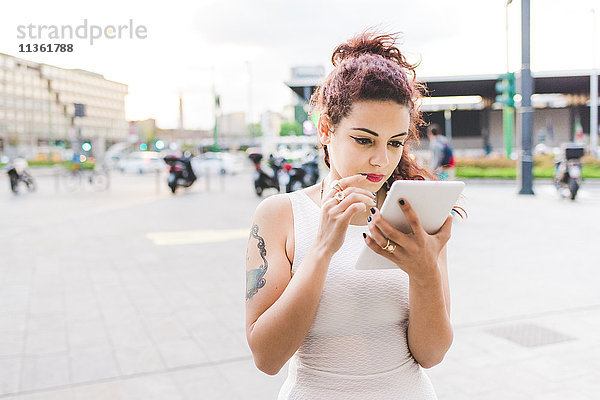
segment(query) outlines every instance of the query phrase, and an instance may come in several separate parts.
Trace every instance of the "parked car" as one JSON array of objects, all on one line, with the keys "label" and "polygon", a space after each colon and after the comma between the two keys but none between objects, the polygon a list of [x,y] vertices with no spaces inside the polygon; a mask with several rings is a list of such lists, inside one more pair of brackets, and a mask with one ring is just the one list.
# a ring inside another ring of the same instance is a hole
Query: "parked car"
[{"label": "parked car", "polygon": [[212,174],[229,174],[234,175],[241,172],[245,169],[247,169],[247,163],[245,159],[235,154],[223,152],[207,152],[195,157],[191,161],[194,172],[199,176],[207,173]]},{"label": "parked car", "polygon": [[161,154],[153,151],[139,151],[131,153],[124,158],[121,158],[117,163],[115,168],[122,172],[135,173],[143,174],[144,173],[162,171],[166,169],[166,165]]},{"label": "parked car", "polygon": [[112,169],[117,168],[119,161],[126,157],[129,150],[132,145],[128,142],[119,142],[109,147],[105,152],[102,166],[107,169]]}]

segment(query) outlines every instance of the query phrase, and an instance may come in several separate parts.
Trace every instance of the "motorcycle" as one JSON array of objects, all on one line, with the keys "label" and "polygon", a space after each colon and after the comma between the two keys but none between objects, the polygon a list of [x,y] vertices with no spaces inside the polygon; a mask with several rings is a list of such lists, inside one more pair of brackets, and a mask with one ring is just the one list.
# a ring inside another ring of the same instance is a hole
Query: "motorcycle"
[{"label": "motorcycle", "polygon": [[192,167],[190,159],[186,157],[180,157],[173,155],[163,157],[169,173],[167,180],[167,183],[174,195],[177,187],[190,187],[197,179]]},{"label": "motorcycle", "polygon": [[581,185],[582,179],[582,167],[580,159],[584,154],[584,147],[582,146],[571,144],[566,144],[562,146],[561,157],[555,161],[555,167],[554,184],[560,196],[565,197],[565,193],[567,193],[571,200],[575,200],[578,191]]},{"label": "motorcycle", "polygon": [[11,191],[16,194],[19,193],[19,186],[22,182],[30,193],[36,190],[36,185],[34,180],[28,169],[28,164],[26,160],[22,158],[18,157],[12,163],[8,163],[4,168],[9,176],[10,180]]},{"label": "motorcycle", "polygon": [[254,164],[255,168],[254,181],[254,185],[257,196],[262,196],[264,189],[275,188],[280,193],[280,172],[285,164],[285,159],[281,157],[275,157],[270,154],[268,164],[272,171],[270,174],[263,170],[260,163],[263,157],[263,155],[259,153],[253,153],[248,156]]},{"label": "motorcycle", "polygon": [[286,192],[288,193],[302,189],[316,184],[319,178],[319,174],[318,159],[316,155],[299,166],[288,168],[289,181],[286,186]]}]

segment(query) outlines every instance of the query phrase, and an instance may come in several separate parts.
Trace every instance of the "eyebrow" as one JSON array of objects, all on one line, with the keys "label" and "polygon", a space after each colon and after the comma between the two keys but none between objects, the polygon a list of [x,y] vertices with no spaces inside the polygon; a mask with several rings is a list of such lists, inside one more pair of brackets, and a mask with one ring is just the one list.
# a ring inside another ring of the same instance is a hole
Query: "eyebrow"
[{"label": "eyebrow", "polygon": [[[354,130],[362,131],[368,133],[377,137],[379,136],[379,134],[366,128],[351,128]],[[394,135],[390,138],[395,138],[395,137],[407,135],[407,133],[406,132],[395,135]]]}]

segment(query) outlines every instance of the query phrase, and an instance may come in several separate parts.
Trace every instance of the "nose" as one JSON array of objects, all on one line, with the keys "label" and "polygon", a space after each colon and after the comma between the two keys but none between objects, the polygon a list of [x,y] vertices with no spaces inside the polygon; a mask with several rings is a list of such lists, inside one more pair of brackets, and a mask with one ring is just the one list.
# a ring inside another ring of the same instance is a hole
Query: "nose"
[{"label": "nose", "polygon": [[370,158],[370,164],[377,167],[382,167],[386,166],[389,162],[388,152],[386,148],[384,147],[382,148],[377,148]]}]

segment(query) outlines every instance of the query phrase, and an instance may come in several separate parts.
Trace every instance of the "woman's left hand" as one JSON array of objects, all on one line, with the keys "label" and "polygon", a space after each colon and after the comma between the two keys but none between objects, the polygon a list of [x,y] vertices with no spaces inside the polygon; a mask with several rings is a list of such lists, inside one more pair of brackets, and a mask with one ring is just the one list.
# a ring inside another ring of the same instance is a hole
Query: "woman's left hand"
[{"label": "woman's left hand", "polygon": [[[439,272],[437,260],[441,251],[448,241],[451,235],[452,215],[448,217],[438,232],[432,235],[428,234],[421,225],[418,217],[409,203],[405,199],[403,206],[400,202],[398,205],[402,210],[407,221],[411,225],[412,232],[408,234],[403,233],[395,228],[383,218],[377,209],[371,209],[375,212],[370,215],[371,219],[368,225],[371,236],[366,235],[365,242],[372,250],[397,264],[403,270],[416,282],[428,282],[433,277],[438,276]],[[391,252],[384,249],[388,242],[396,248]]]}]

